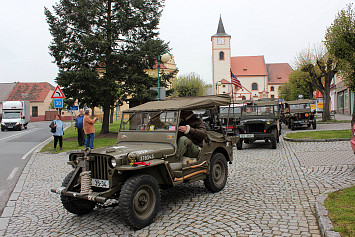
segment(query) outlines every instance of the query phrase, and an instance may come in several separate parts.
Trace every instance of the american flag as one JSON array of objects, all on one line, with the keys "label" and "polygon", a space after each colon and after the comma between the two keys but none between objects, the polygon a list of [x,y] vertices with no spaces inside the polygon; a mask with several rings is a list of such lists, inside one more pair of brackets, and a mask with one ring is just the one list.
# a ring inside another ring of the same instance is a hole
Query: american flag
[{"label": "american flag", "polygon": [[241,83],[232,72],[231,70],[231,83],[239,88],[243,88],[242,87]]}]

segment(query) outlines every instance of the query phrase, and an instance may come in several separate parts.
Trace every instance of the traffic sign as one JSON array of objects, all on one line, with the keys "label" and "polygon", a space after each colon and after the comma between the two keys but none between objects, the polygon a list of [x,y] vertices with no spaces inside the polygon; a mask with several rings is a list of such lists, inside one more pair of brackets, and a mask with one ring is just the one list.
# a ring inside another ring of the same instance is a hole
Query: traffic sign
[{"label": "traffic sign", "polygon": [[61,99],[55,99],[53,100],[54,104],[54,108],[63,108],[63,99],[59,98]]},{"label": "traffic sign", "polygon": [[59,98],[65,98],[65,95],[64,94],[59,87],[60,86],[57,86],[53,93],[51,97],[52,99]]},{"label": "traffic sign", "polygon": [[68,110],[78,111],[79,110],[78,106],[72,106],[68,108],[70,109]]}]

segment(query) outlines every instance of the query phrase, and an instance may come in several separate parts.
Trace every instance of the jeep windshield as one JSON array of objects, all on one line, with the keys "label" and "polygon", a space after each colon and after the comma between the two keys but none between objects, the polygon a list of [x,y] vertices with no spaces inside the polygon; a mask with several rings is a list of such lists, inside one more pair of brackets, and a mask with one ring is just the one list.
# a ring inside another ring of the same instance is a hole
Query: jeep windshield
[{"label": "jeep windshield", "polygon": [[243,116],[260,115],[274,115],[277,111],[277,106],[269,105],[271,106],[247,106],[243,107],[242,114]]},{"label": "jeep windshield", "polygon": [[124,112],[122,116],[122,120],[120,128],[120,131],[145,131],[149,132],[162,131],[168,131],[173,132],[177,130],[178,112],[176,111],[163,111],[145,112],[138,111],[134,112]]},{"label": "jeep windshield", "polygon": [[230,116],[240,115],[241,113],[241,107],[220,107],[220,113],[221,117],[227,117],[229,113]]},{"label": "jeep windshield", "polygon": [[290,107],[291,110],[300,109],[309,109],[310,108],[309,104],[291,104]]}]

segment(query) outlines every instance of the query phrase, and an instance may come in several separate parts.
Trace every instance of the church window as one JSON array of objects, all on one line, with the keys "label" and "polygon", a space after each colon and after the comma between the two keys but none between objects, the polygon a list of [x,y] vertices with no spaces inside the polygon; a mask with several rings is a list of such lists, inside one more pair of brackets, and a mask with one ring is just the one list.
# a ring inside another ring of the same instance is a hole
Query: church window
[{"label": "church window", "polygon": [[270,90],[273,91],[274,91],[274,86],[271,86]]},{"label": "church window", "polygon": [[222,60],[220,61],[224,60],[224,53],[222,50],[219,54],[219,60]]},{"label": "church window", "polygon": [[252,90],[258,90],[258,84],[257,83],[253,83],[252,86]]}]

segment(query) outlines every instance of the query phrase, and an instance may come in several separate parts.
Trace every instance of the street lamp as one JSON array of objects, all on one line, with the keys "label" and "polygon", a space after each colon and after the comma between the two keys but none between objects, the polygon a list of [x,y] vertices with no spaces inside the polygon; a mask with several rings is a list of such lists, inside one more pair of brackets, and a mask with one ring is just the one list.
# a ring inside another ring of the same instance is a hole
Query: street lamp
[{"label": "street lamp", "polygon": [[222,83],[220,82],[222,81],[217,81],[216,84],[216,91],[215,89],[216,93],[216,96],[218,94],[217,92],[217,88],[219,85],[220,87]]},{"label": "street lamp", "polygon": [[157,62],[158,60],[158,102],[160,99],[160,80],[159,76],[160,72],[160,62],[165,63],[167,63],[172,57],[170,53],[165,52],[161,53],[158,57]]}]

